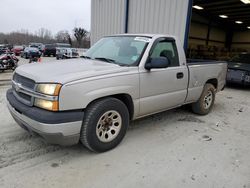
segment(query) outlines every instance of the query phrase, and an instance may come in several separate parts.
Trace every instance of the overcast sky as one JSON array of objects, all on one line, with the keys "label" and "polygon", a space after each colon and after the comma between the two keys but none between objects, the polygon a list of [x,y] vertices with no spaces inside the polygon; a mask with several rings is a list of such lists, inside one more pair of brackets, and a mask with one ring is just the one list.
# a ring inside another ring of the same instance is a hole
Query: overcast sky
[{"label": "overcast sky", "polygon": [[71,32],[74,27],[79,26],[83,27],[89,31],[90,29],[90,10],[91,0],[0,0],[0,32],[5,32],[3,33],[24,29],[33,32],[37,31],[40,28],[46,28],[52,31],[53,35],[60,30],[67,30]]}]

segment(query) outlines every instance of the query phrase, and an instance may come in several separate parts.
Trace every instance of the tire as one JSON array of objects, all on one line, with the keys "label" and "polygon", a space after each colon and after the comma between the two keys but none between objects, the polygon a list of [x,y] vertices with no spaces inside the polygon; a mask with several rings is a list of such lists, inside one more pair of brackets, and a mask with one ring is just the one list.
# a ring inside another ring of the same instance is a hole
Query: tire
[{"label": "tire", "polygon": [[203,91],[198,101],[192,104],[192,111],[197,114],[201,115],[205,115],[209,113],[211,110],[214,104],[215,98],[215,87],[213,85],[208,83],[209,84],[205,84]]},{"label": "tire", "polygon": [[80,140],[82,144],[90,150],[96,152],[104,152],[112,149],[118,145],[121,142],[125,135],[129,124],[129,113],[127,108],[125,104],[121,101],[115,98],[106,98],[97,101],[93,103],[86,109],[81,131]]}]

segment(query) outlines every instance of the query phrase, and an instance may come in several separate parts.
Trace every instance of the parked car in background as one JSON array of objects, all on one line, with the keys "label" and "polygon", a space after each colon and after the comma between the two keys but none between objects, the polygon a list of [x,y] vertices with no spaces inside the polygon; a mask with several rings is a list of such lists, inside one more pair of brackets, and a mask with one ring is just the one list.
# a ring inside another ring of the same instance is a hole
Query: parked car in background
[{"label": "parked car in background", "polygon": [[227,82],[228,83],[233,83],[242,85],[246,85],[250,86],[250,53],[242,53],[238,55],[233,57],[228,63]]},{"label": "parked car in background", "polygon": [[56,54],[56,58],[57,60],[62,59],[64,59],[64,55],[70,54],[71,53],[69,49],[71,48],[71,45],[67,43],[57,43]]},{"label": "parked car in background", "polygon": [[56,55],[56,45],[54,44],[45,44],[44,53],[43,51],[43,56],[51,56],[51,54],[54,58]]},{"label": "parked car in background", "polygon": [[56,57],[57,51],[57,49],[66,48],[70,48],[71,46],[70,44],[66,43],[56,43],[52,44],[46,44],[45,47],[43,55],[46,56],[51,56],[51,55],[55,57]]},{"label": "parked car in background", "polygon": [[14,46],[11,51],[17,56],[19,56],[24,49],[24,47],[22,46]]},{"label": "parked car in background", "polygon": [[9,49],[5,47],[0,47],[0,55],[3,54],[4,54],[10,51],[9,50]]},{"label": "parked car in background", "polygon": [[44,53],[45,49],[45,45],[43,44],[40,49],[39,49],[42,54]]},{"label": "parked car in background", "polygon": [[45,45],[41,43],[31,43],[30,42],[29,47],[33,47],[38,48],[41,53],[45,52],[44,51],[44,49]]},{"label": "parked car in background", "polygon": [[83,58],[65,60],[61,63],[57,62],[34,64],[18,67],[13,76],[13,87],[7,91],[7,104],[10,112],[16,121],[21,127],[30,132],[35,132],[51,143],[65,145],[71,145],[80,142],[89,149],[96,152],[104,152],[117,146],[122,140],[126,133],[130,121],[187,104],[191,104],[193,112],[202,115],[206,115],[211,111],[214,104],[216,93],[224,89],[228,63],[220,61],[192,61],[187,63],[183,46],[176,37],[168,35],[146,35],[126,34],[106,37],[102,39],[89,49]]},{"label": "parked car in background", "polygon": [[26,59],[30,58],[31,56],[34,57],[41,57],[41,53],[42,54],[39,50],[38,48],[34,47],[26,47],[22,53],[21,52],[21,57],[25,58]]},{"label": "parked car in background", "polygon": [[10,48],[11,50],[13,46],[8,44],[1,44],[0,47],[0,55],[5,53],[9,53],[10,52]]},{"label": "parked car in background", "polygon": [[66,59],[75,58],[79,57],[79,53],[78,53],[77,49],[73,48],[57,48],[57,51],[56,56],[57,60],[62,59]]}]

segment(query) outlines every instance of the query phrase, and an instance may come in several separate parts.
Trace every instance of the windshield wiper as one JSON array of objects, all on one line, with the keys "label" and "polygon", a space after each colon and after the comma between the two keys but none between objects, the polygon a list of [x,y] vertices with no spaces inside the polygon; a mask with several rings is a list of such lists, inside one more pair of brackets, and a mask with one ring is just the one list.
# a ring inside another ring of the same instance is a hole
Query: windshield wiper
[{"label": "windshield wiper", "polygon": [[93,59],[103,61],[114,64],[121,66],[128,66],[128,65],[120,63],[112,59],[103,57],[97,57]]},{"label": "windshield wiper", "polygon": [[115,60],[103,57],[97,57],[93,59],[104,61],[110,63],[112,63],[117,64]]},{"label": "windshield wiper", "polygon": [[79,56],[82,58],[89,59],[93,59],[91,57],[83,55],[84,56]]}]

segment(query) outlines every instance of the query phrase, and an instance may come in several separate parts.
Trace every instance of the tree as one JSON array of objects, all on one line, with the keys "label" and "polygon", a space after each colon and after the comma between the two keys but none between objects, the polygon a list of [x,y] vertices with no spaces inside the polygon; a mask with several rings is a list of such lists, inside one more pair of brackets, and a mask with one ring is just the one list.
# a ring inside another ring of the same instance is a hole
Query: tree
[{"label": "tree", "polygon": [[4,44],[9,44],[8,40],[5,38],[4,40]]},{"label": "tree", "polygon": [[68,44],[69,43],[72,47],[73,43],[71,37],[69,33],[67,33]]},{"label": "tree", "polygon": [[43,39],[48,40],[52,39],[52,34],[50,30],[49,32],[49,30],[44,28],[40,28],[36,33],[37,36]]},{"label": "tree", "polygon": [[62,42],[65,43],[68,42],[72,47],[72,42],[71,35],[67,32],[69,31],[63,30],[61,31],[59,31],[56,35],[55,37],[58,42]]},{"label": "tree", "polygon": [[74,35],[77,41],[78,45],[78,47],[80,47],[82,43],[82,40],[87,36],[88,32],[88,31],[83,28],[79,27],[80,28],[75,28],[74,31]]}]

